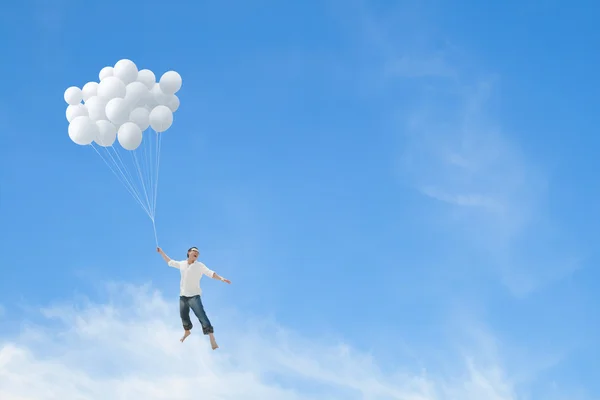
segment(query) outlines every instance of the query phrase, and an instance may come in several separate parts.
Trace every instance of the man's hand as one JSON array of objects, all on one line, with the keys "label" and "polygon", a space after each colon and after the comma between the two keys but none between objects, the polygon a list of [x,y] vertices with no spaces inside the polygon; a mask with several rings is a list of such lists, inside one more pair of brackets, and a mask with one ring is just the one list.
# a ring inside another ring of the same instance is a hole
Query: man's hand
[{"label": "man's hand", "polygon": [[231,281],[227,279],[223,278],[222,281],[228,284],[231,284]]}]

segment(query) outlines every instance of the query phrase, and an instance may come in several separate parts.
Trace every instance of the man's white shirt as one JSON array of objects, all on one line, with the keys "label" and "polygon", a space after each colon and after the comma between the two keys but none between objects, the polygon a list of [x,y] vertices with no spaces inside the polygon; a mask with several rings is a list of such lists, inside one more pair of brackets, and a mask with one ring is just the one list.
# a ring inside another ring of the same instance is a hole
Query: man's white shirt
[{"label": "man's white shirt", "polygon": [[203,275],[205,275],[212,278],[214,273],[212,270],[207,267],[201,262],[196,261],[192,264],[188,264],[187,260],[179,261],[172,260],[168,262],[169,266],[180,270],[181,279],[180,282],[180,296],[184,296],[189,297],[197,295],[201,295],[200,281]]}]

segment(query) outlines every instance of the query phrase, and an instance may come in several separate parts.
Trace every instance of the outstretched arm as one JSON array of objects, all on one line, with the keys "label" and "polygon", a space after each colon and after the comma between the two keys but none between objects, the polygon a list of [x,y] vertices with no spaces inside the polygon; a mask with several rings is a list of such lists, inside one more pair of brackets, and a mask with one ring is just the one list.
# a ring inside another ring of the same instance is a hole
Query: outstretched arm
[{"label": "outstretched arm", "polygon": [[164,259],[166,263],[169,263],[171,260],[164,252],[160,247],[157,247],[157,251],[162,257]]},{"label": "outstretched arm", "polygon": [[222,281],[226,283],[231,284],[231,281],[220,276],[215,272],[213,272],[212,278],[218,280]]}]

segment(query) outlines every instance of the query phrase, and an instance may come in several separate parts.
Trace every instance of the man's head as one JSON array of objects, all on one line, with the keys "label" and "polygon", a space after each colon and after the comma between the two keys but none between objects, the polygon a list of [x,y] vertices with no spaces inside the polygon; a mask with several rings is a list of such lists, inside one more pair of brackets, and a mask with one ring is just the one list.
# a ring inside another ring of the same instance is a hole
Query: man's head
[{"label": "man's head", "polygon": [[195,261],[196,261],[199,255],[199,252],[197,248],[195,247],[191,247],[187,252],[187,256],[188,260]]}]

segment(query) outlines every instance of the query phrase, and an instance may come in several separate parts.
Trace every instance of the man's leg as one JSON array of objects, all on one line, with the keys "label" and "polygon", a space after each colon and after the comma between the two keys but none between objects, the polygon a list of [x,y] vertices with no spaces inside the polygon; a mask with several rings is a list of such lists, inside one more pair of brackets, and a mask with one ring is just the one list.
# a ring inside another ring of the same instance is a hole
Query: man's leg
[{"label": "man's leg", "polygon": [[192,310],[199,320],[202,326],[203,332],[205,335],[209,335],[212,349],[218,348],[216,341],[213,334],[214,330],[207,316],[202,303],[201,299],[202,298],[198,295],[189,299],[189,305]]},{"label": "man's leg", "polygon": [[179,340],[182,342],[191,334],[191,330],[193,326],[192,322],[191,322],[189,314],[190,308],[188,303],[188,299],[182,296],[180,296],[179,306],[180,310],[180,315],[182,323],[184,330],[184,336]]}]

